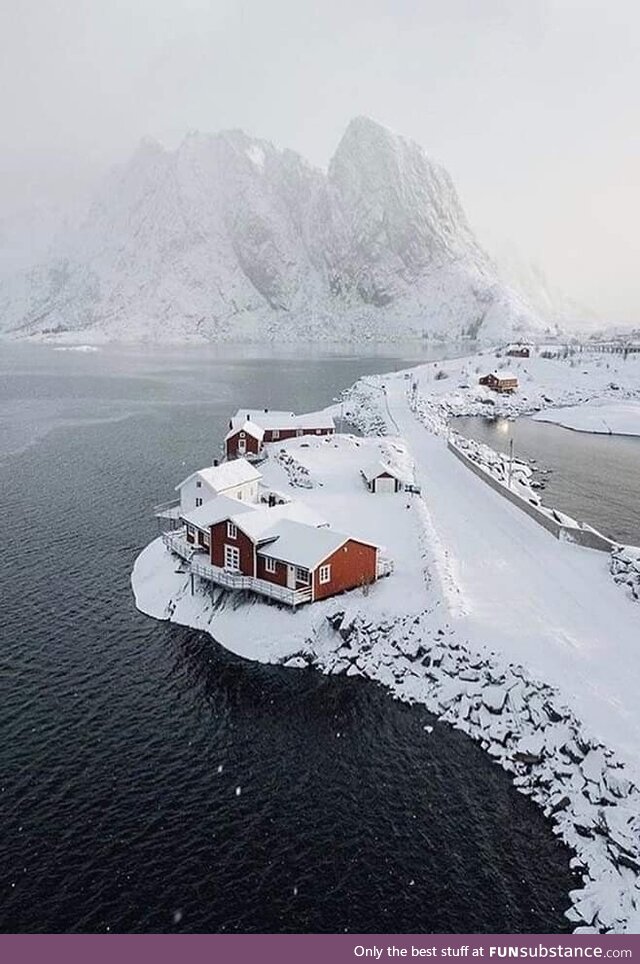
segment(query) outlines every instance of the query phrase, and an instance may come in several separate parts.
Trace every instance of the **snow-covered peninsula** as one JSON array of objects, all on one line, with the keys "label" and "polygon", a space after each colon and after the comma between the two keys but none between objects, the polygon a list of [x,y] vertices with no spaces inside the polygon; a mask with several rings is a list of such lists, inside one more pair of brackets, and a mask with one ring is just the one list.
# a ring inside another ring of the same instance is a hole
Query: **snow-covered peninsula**
[{"label": "snow-covered peninsula", "polygon": [[[514,784],[543,808],[556,832],[571,846],[583,886],[571,893],[568,915],[579,931],[639,932],[640,928],[640,676],[640,606],[612,577],[610,555],[558,538],[481,476],[501,474],[484,452],[480,475],[452,451],[449,422],[452,415],[494,412],[510,417],[554,407],[636,403],[640,398],[640,358],[608,358],[591,355],[503,359],[493,352],[360,380],[345,396],[342,410],[365,435],[298,438],[271,444],[259,470],[268,489],[298,499],[338,528],[384,547],[395,564],[390,576],[338,596],[290,609],[256,596],[199,583],[158,538],[137,558],[131,580],[138,608],[157,619],[168,619],[209,632],[218,642],[246,658],[367,677],[386,686],[395,697],[423,705],[482,744],[491,757],[513,776]],[[405,481],[403,490],[376,496],[362,483],[362,466],[378,459]],[[477,383],[482,373],[508,368],[518,377],[518,392],[502,396]],[[518,499],[535,503],[525,468],[517,473]]]}]

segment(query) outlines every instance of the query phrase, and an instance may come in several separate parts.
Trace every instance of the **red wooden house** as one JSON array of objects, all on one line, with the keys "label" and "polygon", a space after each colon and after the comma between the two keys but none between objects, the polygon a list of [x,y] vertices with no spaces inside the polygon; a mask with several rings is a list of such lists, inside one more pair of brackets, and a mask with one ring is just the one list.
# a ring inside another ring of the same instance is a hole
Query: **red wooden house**
[{"label": "red wooden house", "polygon": [[193,573],[216,584],[231,588],[250,590],[293,606],[322,599],[344,591],[367,585],[391,571],[390,563],[381,559],[379,546],[333,530],[312,510],[300,503],[291,503],[270,507],[246,504],[221,496],[184,516],[185,534],[164,533],[167,546],[188,560]]},{"label": "red wooden house", "polygon": [[250,459],[260,457],[264,443],[282,441],[304,435],[312,435],[321,436],[335,433],[335,424],[332,417],[323,412],[297,415],[292,412],[264,410],[242,410],[238,411],[230,420],[228,433],[225,437],[225,451],[228,459],[244,456]]},{"label": "red wooden house", "polygon": [[499,393],[512,393],[516,391],[518,387],[518,378],[514,374],[507,372],[493,372],[479,378],[479,384],[487,387]]}]

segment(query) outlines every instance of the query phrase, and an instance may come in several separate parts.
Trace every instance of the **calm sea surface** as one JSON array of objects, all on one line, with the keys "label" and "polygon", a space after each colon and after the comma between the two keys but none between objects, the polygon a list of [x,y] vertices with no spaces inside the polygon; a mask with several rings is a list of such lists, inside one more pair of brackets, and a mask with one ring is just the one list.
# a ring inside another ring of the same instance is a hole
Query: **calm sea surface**
[{"label": "calm sea surface", "polygon": [[560,932],[568,929],[562,914],[575,881],[568,871],[569,852],[554,838],[542,816],[475,744],[442,724],[427,735],[428,713],[396,702],[371,682],[253,664],[233,656],[203,634],[148,619],[134,609],[128,578],[137,553],[156,533],[149,506],[170,496],[176,481],[217,453],[228,415],[241,404],[303,409],[325,404],[361,374],[399,367],[430,356],[425,351],[353,353],[237,354],[238,350],[84,354],[0,346],[0,485],[2,516],[0,578],[0,931],[474,932]]},{"label": "calm sea surface", "polygon": [[499,451],[508,452],[510,440],[514,440],[514,453],[523,458],[535,460],[538,468],[548,470],[548,474],[541,475],[546,489],[540,493],[545,504],[564,511],[576,518],[595,527],[611,538],[627,544],[640,545],[640,438],[591,434],[574,431],[555,425],[522,418],[516,420],[475,418],[455,418],[451,424],[463,435],[484,442]]}]

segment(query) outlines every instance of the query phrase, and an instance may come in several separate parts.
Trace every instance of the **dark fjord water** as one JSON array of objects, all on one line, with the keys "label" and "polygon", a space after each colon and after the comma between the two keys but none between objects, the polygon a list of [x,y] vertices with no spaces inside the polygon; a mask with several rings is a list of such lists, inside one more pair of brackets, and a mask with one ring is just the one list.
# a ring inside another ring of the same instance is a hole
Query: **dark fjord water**
[{"label": "dark fjord water", "polygon": [[399,367],[403,359],[386,355],[234,358],[230,348],[216,353],[79,355],[1,348],[0,413],[5,447],[0,462],[2,502],[0,701],[0,930],[5,931],[147,931],[558,932],[568,930],[562,915],[574,879],[568,869],[568,856],[536,809],[474,743],[441,724],[429,736],[422,727],[434,720],[421,708],[403,706],[370,682],[258,665],[236,658],[203,634],[148,619],[135,611],[128,581],[134,557],[156,531],[148,508],[170,494],[175,481],[216,452],[229,412],[242,403],[301,408],[324,404],[362,373]]},{"label": "dark fjord water", "polygon": [[538,468],[549,469],[551,474],[543,476],[546,484],[542,497],[545,503],[597,528],[612,539],[631,545],[640,545],[640,438],[590,434],[568,430],[562,427],[525,418],[515,420],[475,418],[454,418],[453,427],[463,435],[485,443],[497,450],[508,453],[510,440],[514,440],[514,453],[522,458],[535,460]]}]

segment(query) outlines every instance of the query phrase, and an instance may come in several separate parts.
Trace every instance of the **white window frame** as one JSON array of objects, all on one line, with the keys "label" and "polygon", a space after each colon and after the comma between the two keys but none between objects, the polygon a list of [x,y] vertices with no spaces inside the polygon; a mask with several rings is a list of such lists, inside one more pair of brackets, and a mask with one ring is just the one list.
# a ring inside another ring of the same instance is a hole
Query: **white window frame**
[{"label": "white window frame", "polygon": [[230,545],[225,543],[224,548],[224,569],[229,571],[236,572],[240,572],[240,552],[239,547]]},{"label": "white window frame", "polygon": [[186,529],[187,533],[187,537],[188,536],[192,538],[195,538],[195,528],[191,525],[188,524]]},{"label": "white window frame", "polygon": [[239,438],[241,439],[245,439],[246,437],[246,433],[243,431],[242,430],[239,434]]},{"label": "white window frame", "polygon": [[272,440],[278,440],[280,437],[280,431],[277,429],[273,429],[271,435],[272,433]]},{"label": "white window frame", "polygon": [[275,574],[277,570],[277,560],[273,557],[265,556],[265,572],[272,574]]},{"label": "white window frame", "polygon": [[316,436],[317,435],[321,435],[322,434],[322,430],[319,428],[318,427],[315,431]]},{"label": "white window frame", "polygon": [[227,538],[232,539],[237,539],[237,528],[235,524],[231,521],[227,521]]},{"label": "white window frame", "polygon": [[203,532],[202,537],[202,542],[205,548],[210,549],[210,534],[207,532]]},{"label": "white window frame", "polygon": [[299,428],[296,431],[296,436],[299,437],[303,436],[304,432],[303,433],[303,429]]},{"label": "white window frame", "polygon": [[310,581],[310,574],[308,569],[303,567],[296,566],[295,571],[295,575],[296,581],[305,584],[303,585],[308,585]]},{"label": "white window frame", "polygon": [[324,585],[330,583],[331,579],[331,564],[320,566],[319,571],[319,584]]}]

